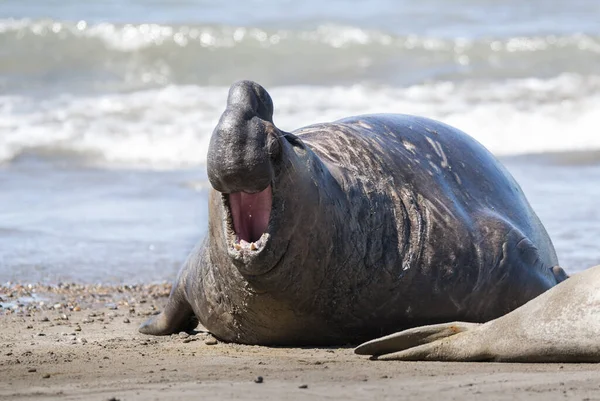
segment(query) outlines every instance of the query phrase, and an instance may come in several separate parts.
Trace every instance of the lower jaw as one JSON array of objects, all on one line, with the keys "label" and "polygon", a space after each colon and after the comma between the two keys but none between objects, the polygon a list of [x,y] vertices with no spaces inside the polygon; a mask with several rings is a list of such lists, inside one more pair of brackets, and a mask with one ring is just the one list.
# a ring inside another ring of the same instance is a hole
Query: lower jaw
[{"label": "lower jaw", "polygon": [[230,240],[229,246],[235,250],[241,252],[248,252],[253,253],[259,252],[263,249],[267,242],[269,237],[268,233],[263,233],[260,238],[252,242],[248,242],[242,238],[240,241],[236,235],[231,242]]},{"label": "lower jaw", "polygon": [[[281,243],[273,244],[272,239],[269,233],[264,233],[261,239],[263,242],[262,246],[256,250],[244,249],[237,250],[234,244],[229,243],[227,249],[228,256],[232,263],[240,273],[248,278],[261,276],[266,274],[278,267],[285,255],[289,244]],[[274,248],[282,251],[280,252],[274,252]]]},{"label": "lower jaw", "polygon": [[234,262],[250,264],[258,259],[261,259],[262,254],[270,240],[270,235],[267,233],[263,233],[261,237],[257,240],[252,242],[248,242],[243,239],[239,240],[235,234],[228,235],[227,246],[227,250],[230,257]]}]

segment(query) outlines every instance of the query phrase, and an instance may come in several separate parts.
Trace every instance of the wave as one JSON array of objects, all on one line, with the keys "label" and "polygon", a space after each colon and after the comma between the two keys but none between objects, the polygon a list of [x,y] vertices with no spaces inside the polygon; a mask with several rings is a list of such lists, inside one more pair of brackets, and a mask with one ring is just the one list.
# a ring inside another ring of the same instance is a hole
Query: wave
[{"label": "wave", "polygon": [[[331,121],[351,115],[383,112],[417,114],[440,120],[457,127],[472,135],[497,155],[513,155],[529,153],[562,152],[600,149],[600,137],[596,132],[600,122],[600,76],[586,77],[570,74],[564,74],[547,80],[536,78],[512,80],[501,82],[442,82],[404,87],[370,85],[336,86],[284,86],[268,88],[275,102],[275,123],[282,129],[288,131],[316,122]],[[0,156],[0,161],[9,162],[31,154],[108,167],[125,167],[159,169],[183,168],[202,165],[205,161],[209,138],[226,103],[227,87],[173,86],[130,93],[93,96],[64,95],[45,99],[23,96],[0,96]]]},{"label": "wave", "polygon": [[122,24],[20,19],[0,19],[0,41],[6,62],[0,63],[0,88],[14,91],[42,83],[89,85],[99,90],[136,90],[171,84],[182,85],[226,85],[239,78],[240,73],[270,85],[304,84],[309,85],[334,84],[345,85],[362,81],[400,85],[412,85],[433,80],[453,80],[476,77],[493,78],[526,78],[535,70],[537,76],[550,77],[565,71],[584,75],[595,74],[595,67],[600,61],[600,37],[586,34],[571,34],[469,39],[403,35],[345,25],[322,24],[312,29],[281,29],[208,24],[200,25]]},{"label": "wave", "polygon": [[265,47],[273,47],[280,46],[285,42],[301,41],[326,45],[333,48],[345,48],[353,46],[378,45],[410,49],[439,50],[450,50],[461,53],[482,44],[494,52],[532,52],[574,46],[581,50],[600,53],[600,45],[599,38],[580,33],[564,35],[526,36],[497,39],[439,38],[410,35],[401,36],[376,30],[370,30],[353,26],[330,24],[322,24],[312,30],[304,30],[266,29],[254,27],[219,25],[167,25],[151,23],[135,24],[126,24],[102,23],[90,24],[83,20],[77,22],[46,20],[14,19],[0,19],[0,35],[21,40],[29,36],[48,40],[57,39],[65,41],[72,39],[100,39],[108,49],[129,52],[151,47],[174,45],[181,47],[195,44],[207,48],[230,48],[251,43]]}]

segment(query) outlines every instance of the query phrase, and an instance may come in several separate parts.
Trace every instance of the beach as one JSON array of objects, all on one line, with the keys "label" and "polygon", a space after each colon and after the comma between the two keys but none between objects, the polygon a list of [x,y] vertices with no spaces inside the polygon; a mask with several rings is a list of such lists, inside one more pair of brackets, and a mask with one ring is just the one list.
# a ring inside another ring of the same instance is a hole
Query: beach
[{"label": "beach", "polygon": [[554,241],[560,263],[570,274],[600,263],[596,240],[600,234],[600,218],[596,205],[600,172],[600,116],[600,25],[596,22],[600,6],[594,0],[575,0],[567,5],[535,0],[525,3],[490,0],[450,4],[442,0],[354,2],[352,8],[337,0],[329,3],[255,0],[218,3],[202,0],[146,3],[132,0],[83,3],[67,0],[57,9],[40,0],[26,3],[8,0],[0,10],[0,283],[97,283],[117,285],[171,282],[193,246],[203,239],[207,228],[207,194],[206,155],[211,134],[225,106],[229,87],[235,80],[250,79],[262,84],[274,99],[274,123],[287,133],[307,125],[368,113],[404,113],[433,118],[465,131],[498,157],[515,177]]},{"label": "beach", "polygon": [[138,325],[162,307],[169,289],[168,285],[117,287],[65,285],[59,287],[19,287],[7,294],[6,288],[1,288],[3,303],[33,296],[46,299],[47,303],[25,306],[1,317],[0,400],[174,400],[191,397],[213,400],[232,399],[265,400],[338,399],[361,400],[402,398],[424,400],[514,399],[525,400],[600,400],[600,364],[534,364],[413,362],[373,361],[353,354],[352,347],[308,348],[260,347],[222,343],[201,330],[161,337],[145,336],[137,332]]}]

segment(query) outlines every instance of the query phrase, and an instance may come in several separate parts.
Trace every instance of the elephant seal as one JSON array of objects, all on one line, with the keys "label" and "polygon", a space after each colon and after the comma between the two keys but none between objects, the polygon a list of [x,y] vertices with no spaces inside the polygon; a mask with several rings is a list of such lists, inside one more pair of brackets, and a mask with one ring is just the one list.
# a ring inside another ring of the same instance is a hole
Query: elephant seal
[{"label": "elephant seal", "polygon": [[277,128],[273,122],[273,102],[264,88],[252,81],[240,81],[231,86],[226,107],[212,135],[208,150],[207,170],[210,181],[208,235],[191,254],[177,278],[164,311],[140,326],[141,333],[165,335],[192,327],[198,321],[222,341],[268,345],[316,345],[353,344],[410,327],[456,320],[483,322],[504,315],[557,284],[561,277],[550,269],[558,263],[551,240],[514,179],[483,146],[459,130],[431,119],[405,115],[364,115],[306,127],[290,133]]},{"label": "elephant seal", "polygon": [[412,360],[459,361],[547,362],[600,362],[600,266],[596,266],[574,276],[543,294],[504,316],[483,324],[457,322],[416,328],[371,341],[361,345],[355,349],[356,354],[378,355],[393,353],[383,359]]}]

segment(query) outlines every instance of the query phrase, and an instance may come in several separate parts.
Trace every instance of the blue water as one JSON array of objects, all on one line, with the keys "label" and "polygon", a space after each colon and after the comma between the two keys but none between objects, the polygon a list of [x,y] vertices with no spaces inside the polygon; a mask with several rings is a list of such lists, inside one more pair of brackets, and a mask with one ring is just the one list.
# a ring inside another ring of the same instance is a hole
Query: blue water
[{"label": "blue water", "polygon": [[0,18],[52,19],[58,21],[75,21],[84,20],[88,22],[186,24],[199,23],[237,25],[235,26],[294,28],[315,26],[325,23],[336,23],[402,34],[426,34],[451,38],[458,37],[504,36],[582,33],[599,34],[600,30],[597,18],[600,14],[600,4],[592,0],[574,0],[569,2],[550,0],[532,0],[525,2],[517,0],[459,0],[448,2],[441,0],[426,0],[417,2],[409,0],[329,1],[308,0],[301,2],[289,0],[276,1],[254,0],[223,2],[195,0],[187,1],[97,1],[93,2],[67,1],[35,1],[5,0],[0,11]]},{"label": "blue water", "polygon": [[286,130],[356,114],[376,112],[396,112],[418,114],[438,119],[467,131],[502,159],[521,185],[554,240],[562,265],[572,272],[600,263],[600,250],[595,249],[600,227],[596,205],[600,190],[600,135],[596,135],[600,120],[600,2],[592,0],[559,1],[354,1],[236,1],[232,2],[186,1],[4,1],[0,7],[0,282],[141,282],[171,280],[190,249],[206,232],[206,151],[211,132],[224,107],[228,86],[238,79],[254,79],[267,87],[275,102],[275,124]]}]

